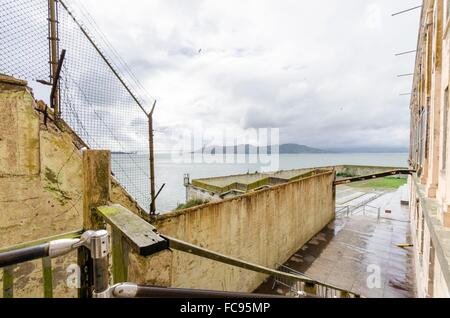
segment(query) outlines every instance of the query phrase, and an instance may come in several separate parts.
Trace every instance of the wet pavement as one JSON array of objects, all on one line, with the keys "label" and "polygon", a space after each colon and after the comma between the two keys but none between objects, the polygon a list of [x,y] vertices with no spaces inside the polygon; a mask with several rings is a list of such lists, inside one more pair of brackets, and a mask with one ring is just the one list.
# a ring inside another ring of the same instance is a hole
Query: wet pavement
[{"label": "wet pavement", "polygon": [[[370,202],[370,207],[361,208],[348,217],[344,216],[339,217],[318,234],[286,262],[285,266],[323,283],[329,284],[369,298],[408,298],[415,297],[413,254],[412,248],[399,248],[397,244],[411,244],[409,217],[409,208],[400,204],[405,187],[393,192],[386,192],[380,197]],[[344,187],[337,192],[337,204],[343,203],[351,205],[362,198],[360,190],[353,190],[348,187]],[[290,288],[274,282],[274,278],[270,278],[254,292],[274,294],[287,294]],[[382,210],[378,220],[378,208]],[[350,197],[346,201],[345,196]]]}]

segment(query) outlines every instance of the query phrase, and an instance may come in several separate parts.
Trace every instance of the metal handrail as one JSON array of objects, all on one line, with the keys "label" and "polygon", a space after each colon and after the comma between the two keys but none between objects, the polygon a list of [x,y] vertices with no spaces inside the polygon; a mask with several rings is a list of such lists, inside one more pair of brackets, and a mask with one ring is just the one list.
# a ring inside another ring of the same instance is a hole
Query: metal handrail
[{"label": "metal handrail", "polygon": [[[108,257],[110,251],[109,246],[108,233],[104,230],[98,231],[88,231],[84,233],[78,238],[70,238],[55,240],[48,242],[9,250],[0,254],[0,268],[5,267],[5,271],[9,266],[41,258],[51,258],[64,255],[81,247],[85,247],[89,249],[93,261],[92,265],[93,273],[93,297],[101,298],[112,297],[112,290],[108,283],[109,272]],[[170,248],[175,249],[231,265],[247,269],[251,271],[282,277],[291,281],[300,282],[305,284],[321,286],[326,289],[335,290],[349,295],[350,293],[340,288],[322,283],[312,279],[300,273],[292,271],[288,272],[277,271],[266,267],[244,261],[214,252],[205,249],[170,237],[164,237],[170,244]],[[145,286],[141,286],[141,290],[145,293],[171,293],[180,295],[186,292],[182,290],[160,289],[160,287]],[[202,291],[190,290],[191,295],[198,294],[204,296]],[[222,296],[233,296],[224,294]]]},{"label": "metal handrail", "polygon": [[0,253],[2,253],[20,249],[39,245],[53,241],[63,239],[73,239],[80,238],[83,233],[83,230],[77,230],[75,231],[66,233],[53,236],[44,238],[37,240],[24,243],[22,243],[11,246],[0,248]]},{"label": "metal handrail", "polygon": [[[345,296],[345,298],[360,298],[361,296],[355,293],[336,287],[316,281],[313,285],[315,290],[316,296],[323,297],[327,297],[338,298],[338,295]],[[305,290],[305,283],[299,282],[290,283],[280,279],[279,277],[275,277],[274,285],[277,283],[282,285],[290,289],[290,291],[296,293],[297,295],[304,296],[309,295]],[[296,275],[300,275],[308,277],[305,274],[288,267],[284,265],[277,264],[280,271],[284,271]],[[300,288],[296,288],[296,286],[300,286]]]},{"label": "metal handrail", "polygon": [[[63,238],[45,241],[46,239],[24,244],[14,247],[7,248],[0,251],[0,268],[6,267],[34,260],[48,257],[53,258],[64,255],[76,249],[81,240],[80,236],[76,235],[66,234],[66,236],[72,236],[72,238]],[[78,238],[74,237],[78,236]]]},{"label": "metal handrail", "polygon": [[[82,247],[88,248],[91,253],[93,272],[94,274],[92,279],[93,283],[94,295],[101,295],[109,290],[108,279],[108,274],[109,236],[107,231],[103,230],[97,231],[87,231],[77,238],[64,238],[42,243],[43,240],[23,244],[15,248],[8,248],[6,251],[0,252],[0,266],[9,277],[7,284],[4,283],[4,291],[9,289],[7,297],[12,297],[12,274],[11,266],[17,265],[22,263],[39,259],[49,259],[65,255]],[[44,292],[52,294],[52,287],[50,282],[50,290]],[[49,262],[50,274],[51,272],[51,262]],[[73,233],[68,235],[79,236]],[[45,276],[45,268],[44,269],[44,278]]]},{"label": "metal handrail", "polygon": [[285,299],[290,297],[276,295],[260,294],[233,292],[219,291],[195,289],[177,288],[138,285],[133,283],[121,283],[111,287],[110,296],[114,298],[186,298],[190,299],[197,298],[226,298],[231,299],[260,298],[264,299],[281,298]]},{"label": "metal handrail", "polygon": [[336,215],[339,216],[342,214],[345,214],[345,209],[347,213],[347,217],[348,216],[356,214],[357,213],[352,213],[362,208],[365,213],[365,207],[371,207],[369,208],[380,209],[369,205],[367,204],[376,200],[387,193],[383,192],[379,192],[381,193],[378,193],[372,197],[356,205],[349,205],[340,207],[339,206],[340,210],[336,211]]}]

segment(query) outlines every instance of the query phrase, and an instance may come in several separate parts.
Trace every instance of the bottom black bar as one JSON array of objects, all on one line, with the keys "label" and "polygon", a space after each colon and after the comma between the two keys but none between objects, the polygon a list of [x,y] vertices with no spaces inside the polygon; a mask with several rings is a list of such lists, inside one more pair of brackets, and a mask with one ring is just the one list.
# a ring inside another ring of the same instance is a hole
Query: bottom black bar
[{"label": "bottom black bar", "polygon": [[26,313],[44,312],[46,317],[60,317],[70,312],[70,316],[78,315],[82,317],[119,317],[123,316],[128,318],[132,316],[157,317],[223,317],[242,315],[273,317],[320,317],[328,315],[333,318],[343,316],[347,318],[371,316],[392,317],[422,316],[426,317],[433,313],[446,312],[450,304],[450,300],[423,299],[274,299],[148,299],[76,299],[70,300],[56,299],[52,300],[44,299],[27,300],[21,299],[5,300],[0,299],[0,306],[4,312],[12,312],[16,316]]}]

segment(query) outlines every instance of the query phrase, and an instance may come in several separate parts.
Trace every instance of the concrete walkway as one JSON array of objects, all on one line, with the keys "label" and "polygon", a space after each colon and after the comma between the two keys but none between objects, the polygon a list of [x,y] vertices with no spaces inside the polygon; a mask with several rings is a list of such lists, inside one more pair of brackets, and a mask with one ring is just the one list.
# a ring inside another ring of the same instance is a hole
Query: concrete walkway
[{"label": "concrete walkway", "polygon": [[[369,204],[374,208],[366,208],[364,216],[362,208],[352,216],[338,218],[309,242],[283,265],[319,281],[342,288],[369,298],[402,298],[415,296],[414,271],[412,249],[408,248],[398,248],[397,244],[411,243],[409,224],[409,209],[400,205],[404,187],[395,192],[388,192]],[[255,291],[258,292],[280,294],[287,294],[289,289],[277,283],[271,278]],[[353,196],[351,188],[345,187],[337,191],[345,191],[343,195],[338,197],[349,197]],[[378,207],[381,207],[381,217],[378,221]],[[359,200],[359,194],[354,195],[355,200]],[[352,199],[345,204],[352,205]],[[355,194],[362,190],[354,190]],[[384,213],[389,209],[392,213]],[[373,285],[368,284],[369,280]]]}]

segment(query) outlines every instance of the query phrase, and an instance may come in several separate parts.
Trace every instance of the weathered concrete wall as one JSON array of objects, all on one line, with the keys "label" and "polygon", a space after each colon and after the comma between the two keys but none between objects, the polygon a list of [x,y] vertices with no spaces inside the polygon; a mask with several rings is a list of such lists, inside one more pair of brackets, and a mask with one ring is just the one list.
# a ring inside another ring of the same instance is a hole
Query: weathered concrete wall
[{"label": "weathered concrete wall", "polygon": [[[0,163],[0,248],[81,229],[82,224],[81,177],[82,172],[78,153],[70,136],[66,133],[58,132],[51,124],[47,127],[41,125],[41,121],[38,114],[34,109],[36,105],[25,83],[3,78],[0,85]],[[34,261],[17,266],[14,271],[14,296],[43,297],[42,267],[40,261]],[[55,267],[55,296],[73,296],[76,292],[68,290],[61,275],[70,263],[75,262],[75,257],[52,260]]]},{"label": "weathered concrete wall", "polygon": [[81,228],[81,166],[76,160],[79,155],[69,135],[54,130],[50,127],[40,127],[40,117],[34,109],[35,104],[31,94],[25,86],[12,85],[3,83],[0,88],[0,113],[16,115],[3,117],[0,141],[1,158],[0,165],[0,191],[1,195],[0,208],[0,247],[11,245]]},{"label": "weathered concrete wall", "polygon": [[[334,218],[334,207],[333,190],[334,172],[327,173],[216,203],[212,203],[204,206],[161,216],[154,224],[161,233],[196,244],[214,251],[273,268],[285,261]],[[179,252],[172,253],[171,268],[171,285],[175,287],[198,288],[233,291],[253,291],[261,284],[265,276]]]},{"label": "weathered concrete wall", "polygon": [[9,90],[0,90],[0,98],[2,101],[2,112],[0,112],[0,175],[5,176],[9,175],[20,176],[37,175],[39,171],[39,122],[34,111],[26,106],[32,102],[31,95],[27,94],[25,86],[21,85],[11,86]]},{"label": "weathered concrete wall", "polygon": [[[35,110],[37,106],[32,95],[24,82],[0,76],[0,249],[14,245],[82,229],[82,207],[83,175],[80,149],[85,145],[62,121],[59,129],[49,118],[47,126],[43,125],[42,115]],[[17,266],[14,271],[14,297],[43,297],[42,265],[40,260]],[[66,267],[77,262],[73,253],[71,256],[53,259],[54,279],[54,297],[76,297],[76,290],[70,289],[66,286]],[[136,213],[143,213],[137,205],[117,182],[112,183],[112,200],[123,205]],[[0,286],[2,283],[2,272],[0,269]]]}]

